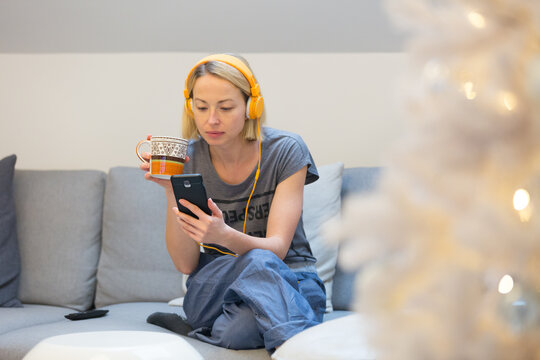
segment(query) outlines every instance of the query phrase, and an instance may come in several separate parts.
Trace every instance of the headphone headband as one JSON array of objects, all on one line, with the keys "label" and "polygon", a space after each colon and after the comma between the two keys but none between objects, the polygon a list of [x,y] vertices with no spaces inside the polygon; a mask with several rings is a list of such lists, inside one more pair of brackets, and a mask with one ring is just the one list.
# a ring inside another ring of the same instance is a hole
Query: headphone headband
[{"label": "headphone headband", "polygon": [[240,71],[247,80],[250,86],[251,98],[248,100],[246,112],[247,117],[251,119],[260,118],[263,109],[264,101],[260,93],[260,88],[253,74],[247,65],[242,61],[234,56],[226,54],[216,54],[205,57],[195,64],[195,66],[190,71],[185,81],[185,85],[184,94],[186,102],[185,108],[191,115],[193,114],[190,102],[191,102],[189,89],[188,86],[189,80],[196,68],[203,64],[213,61],[221,62],[229,65]]}]

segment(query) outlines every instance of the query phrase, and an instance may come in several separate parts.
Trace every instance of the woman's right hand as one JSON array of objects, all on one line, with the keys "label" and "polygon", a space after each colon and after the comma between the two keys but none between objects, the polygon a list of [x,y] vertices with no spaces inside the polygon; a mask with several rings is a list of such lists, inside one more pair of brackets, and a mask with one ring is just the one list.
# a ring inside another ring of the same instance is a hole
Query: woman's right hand
[{"label": "woman's right hand", "polygon": [[[161,179],[151,176],[150,171],[150,160],[151,154],[147,152],[142,152],[141,154],[142,158],[146,161],[140,164],[140,169],[144,171],[146,171],[145,172],[144,176],[146,180],[150,180],[163,187],[166,189],[170,188],[170,180],[168,179]],[[147,135],[147,140],[150,141],[152,137],[151,133],[150,135]]]},{"label": "woman's right hand", "polygon": [[[145,171],[144,178],[148,180],[152,181],[161,186],[166,190],[172,190],[171,185],[170,179],[163,179],[157,178],[152,176],[150,172],[150,160],[151,154],[147,152],[142,152],[141,155],[145,161],[140,164],[140,169]],[[147,140],[150,141],[152,137],[150,133],[147,137]],[[189,157],[186,157],[185,163],[189,161]]]}]

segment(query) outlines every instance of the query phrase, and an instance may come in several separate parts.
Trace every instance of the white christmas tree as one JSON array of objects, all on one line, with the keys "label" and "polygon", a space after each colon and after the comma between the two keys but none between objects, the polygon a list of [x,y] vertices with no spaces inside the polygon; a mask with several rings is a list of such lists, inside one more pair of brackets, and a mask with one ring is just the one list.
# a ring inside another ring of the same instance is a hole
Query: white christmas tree
[{"label": "white christmas tree", "polygon": [[355,309],[365,315],[368,338],[379,359],[540,359],[540,0],[395,0],[387,2],[389,12],[410,35],[407,51],[411,65],[400,91],[404,114],[408,122],[407,132],[389,154],[378,191],[346,203],[343,219],[328,225],[328,234],[343,242],[339,260],[350,268],[361,268],[355,288]]}]

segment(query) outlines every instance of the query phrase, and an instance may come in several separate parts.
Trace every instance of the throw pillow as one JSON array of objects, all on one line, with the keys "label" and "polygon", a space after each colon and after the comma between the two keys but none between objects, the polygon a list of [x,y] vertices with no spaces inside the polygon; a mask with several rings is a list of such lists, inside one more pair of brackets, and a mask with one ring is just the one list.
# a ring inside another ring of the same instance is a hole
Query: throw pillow
[{"label": "throw pillow", "polygon": [[325,283],[327,301],[326,309],[327,313],[332,311],[332,288],[338,254],[338,243],[333,244],[326,242],[321,233],[321,227],[327,221],[340,213],[341,205],[341,194],[342,176],[344,167],[344,163],[335,163],[318,167],[320,179],[311,184],[306,186],[304,192],[303,219],[304,229],[312,250],[313,254],[317,259],[316,267],[320,278]]},{"label": "throw pillow", "polygon": [[82,311],[90,308],[93,304],[96,282],[96,270],[100,249],[103,200],[105,185],[105,173],[97,170],[20,170],[15,175],[15,196],[18,226],[18,239],[21,261],[21,277],[19,291],[19,299],[25,303],[60,306]]},{"label": "throw pillow", "polygon": [[20,307],[21,303],[17,296],[19,287],[20,271],[20,261],[16,228],[16,222],[15,207],[13,191],[13,184],[14,168],[16,161],[16,155],[12,155],[0,160],[0,307]]}]

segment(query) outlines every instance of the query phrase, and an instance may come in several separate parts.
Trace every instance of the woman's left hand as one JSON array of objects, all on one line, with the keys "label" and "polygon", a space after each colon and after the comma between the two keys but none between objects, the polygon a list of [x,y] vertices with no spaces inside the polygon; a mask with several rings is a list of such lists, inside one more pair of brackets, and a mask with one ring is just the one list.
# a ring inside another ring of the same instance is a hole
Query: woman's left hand
[{"label": "woman's left hand", "polygon": [[180,224],[181,224],[183,231],[187,234],[194,240],[199,243],[212,243],[225,246],[225,240],[231,228],[226,225],[224,221],[222,212],[214,202],[210,199],[208,199],[208,206],[212,213],[212,215],[208,215],[197,206],[183,199],[179,203],[187,208],[199,218],[199,220],[189,215],[183,213],[174,208],[174,211]]}]

